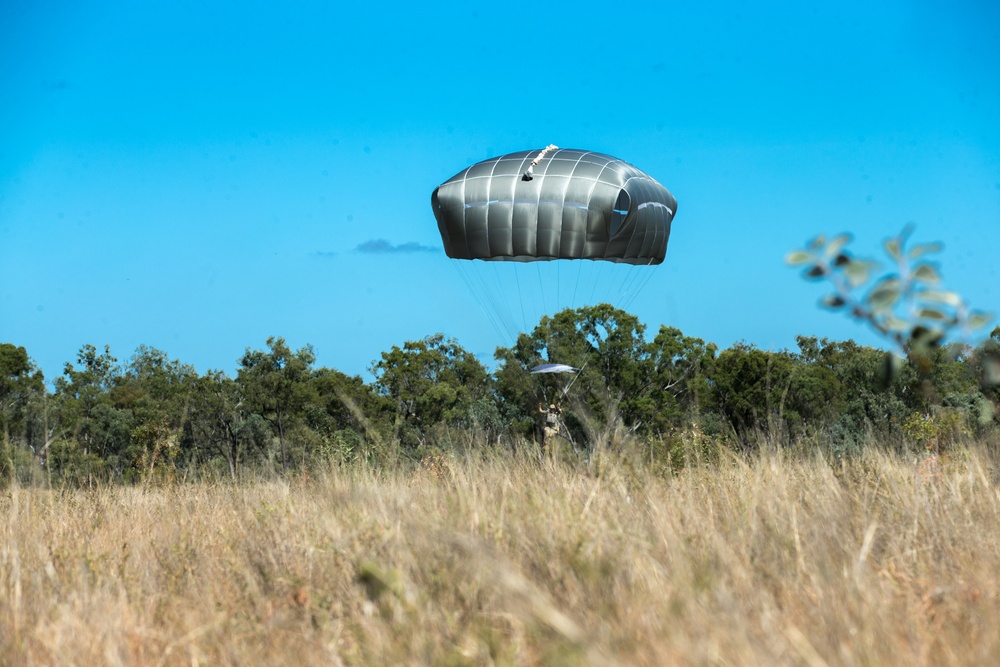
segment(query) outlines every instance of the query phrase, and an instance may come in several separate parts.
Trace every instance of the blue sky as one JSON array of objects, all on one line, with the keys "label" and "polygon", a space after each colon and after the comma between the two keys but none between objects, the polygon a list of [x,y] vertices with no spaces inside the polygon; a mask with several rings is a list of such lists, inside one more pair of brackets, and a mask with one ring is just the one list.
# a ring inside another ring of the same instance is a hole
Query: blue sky
[{"label": "blue sky", "polygon": [[388,348],[441,331],[488,361],[495,347],[513,342],[490,323],[443,252],[429,200],[433,188],[469,164],[499,154],[554,145],[605,152],[631,162],[662,182],[679,200],[667,257],[628,308],[653,331],[664,323],[724,347],[742,339],[768,349],[793,348],[797,333],[878,343],[865,328],[815,306],[824,291],[783,264],[784,255],[818,233],[853,232],[857,254],[880,255],[879,242],[912,222],[916,241],[943,241],[943,281],[979,309],[1000,312],[1000,8],[989,2],[695,3],[624,2],[436,3],[228,3],[11,1],[0,7],[0,314],[0,341],[23,345],[51,381],[85,344],[106,345],[123,361],[144,343],[204,370],[233,372],[245,347],[262,348],[268,335],[284,336],[293,347],[314,344],[319,365],[362,374]]}]

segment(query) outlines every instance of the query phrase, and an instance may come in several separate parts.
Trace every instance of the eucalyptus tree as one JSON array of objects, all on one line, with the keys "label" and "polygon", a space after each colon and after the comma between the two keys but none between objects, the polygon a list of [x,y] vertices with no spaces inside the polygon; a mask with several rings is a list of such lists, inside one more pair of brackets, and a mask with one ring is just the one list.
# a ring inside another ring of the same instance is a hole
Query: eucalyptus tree
[{"label": "eucalyptus tree", "polygon": [[260,415],[251,411],[244,400],[243,390],[238,382],[220,371],[209,371],[195,380],[191,400],[191,406],[185,424],[185,444],[188,455],[196,465],[211,465],[220,459],[224,461],[230,478],[237,479],[244,464],[253,463],[257,456],[264,454],[271,436],[271,425]]},{"label": "eucalyptus tree", "polygon": [[0,343],[0,483],[9,478],[10,473],[16,473],[19,480],[27,480],[35,469],[34,455],[44,450],[45,435],[40,423],[41,412],[38,408],[44,404],[47,397],[42,372],[37,369],[24,348],[8,343]]},{"label": "eucalyptus tree", "polygon": [[365,456],[391,432],[396,408],[392,400],[378,393],[358,375],[350,376],[334,369],[321,368],[314,370],[310,381],[313,388],[313,401],[305,407],[305,417],[308,427],[322,438],[328,445],[334,458],[344,462]]},{"label": "eucalyptus tree", "polygon": [[708,378],[713,369],[718,348],[714,343],[706,343],[703,339],[686,335],[676,327],[662,325],[654,338],[648,345],[650,384],[648,399],[649,409],[646,418],[654,431],[658,432],[683,426],[687,422],[700,420],[705,413],[710,397],[711,387]]},{"label": "eucalyptus tree", "polygon": [[266,342],[268,350],[264,351],[247,348],[240,361],[237,379],[248,408],[266,420],[271,424],[279,439],[282,471],[287,471],[286,437],[289,427],[296,418],[300,417],[302,408],[310,399],[310,383],[311,369],[315,356],[312,346],[307,345],[297,351],[292,351],[282,337],[269,337]]},{"label": "eucalyptus tree", "polygon": [[408,341],[381,354],[381,359],[372,365],[370,370],[375,377],[374,387],[376,392],[394,405],[397,424],[405,446],[412,448],[419,446],[431,428],[437,424],[458,423],[469,419],[473,403],[492,396],[492,387],[488,370],[475,356],[452,339],[436,334],[417,341]]},{"label": "eucalyptus tree", "polygon": [[[508,414],[531,415],[538,429],[538,405],[565,401],[563,416],[573,438],[592,440],[599,437],[598,433],[620,422],[632,431],[643,426],[651,411],[649,400],[652,384],[653,360],[645,338],[645,326],[634,316],[607,304],[561,310],[551,317],[544,316],[530,334],[521,334],[512,348],[500,348],[495,355],[500,364],[496,373],[498,393]],[[578,369],[575,375],[531,375],[528,369],[543,363],[565,364]]]},{"label": "eucalyptus tree", "polygon": [[8,343],[0,343],[0,433],[3,445],[8,447],[13,431],[21,432],[17,440],[22,441],[27,439],[25,432],[29,418],[28,407],[33,397],[44,391],[44,383],[41,371],[36,368],[25,348]]},{"label": "eucalyptus tree", "polygon": [[712,395],[715,407],[731,426],[744,447],[750,447],[755,441],[752,436],[755,431],[771,431],[778,425],[778,421],[783,415],[784,399],[793,368],[792,356],[786,352],[775,352],[758,349],[754,345],[740,342],[720,352],[716,359],[711,377]]},{"label": "eucalyptus tree", "polygon": [[192,366],[170,358],[164,351],[142,344],[114,378],[109,394],[115,408],[130,412],[132,424],[128,451],[124,453],[124,463],[130,464],[135,474],[142,475],[156,467],[172,467],[180,461],[182,435],[189,411],[197,374]]},{"label": "eucalyptus tree", "polygon": [[107,467],[112,473],[119,474],[123,471],[123,453],[128,451],[133,423],[131,412],[114,406],[110,393],[121,371],[107,345],[101,353],[94,345],[86,344],[78,351],[76,365],[66,362],[62,376],[55,379],[55,416],[62,452],[61,460],[73,459],[72,449],[79,446],[82,457],[97,456],[102,467]]}]

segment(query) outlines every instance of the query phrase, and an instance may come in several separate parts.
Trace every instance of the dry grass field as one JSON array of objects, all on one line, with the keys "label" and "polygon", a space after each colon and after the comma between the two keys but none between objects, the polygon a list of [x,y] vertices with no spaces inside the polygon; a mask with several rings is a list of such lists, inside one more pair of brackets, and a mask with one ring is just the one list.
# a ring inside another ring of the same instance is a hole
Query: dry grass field
[{"label": "dry grass field", "polygon": [[6,665],[577,665],[985,665],[1000,656],[1000,494],[997,443],[980,443],[927,463],[875,451],[845,462],[770,451],[747,459],[731,455],[664,476],[610,455],[588,468],[512,455],[432,460],[416,471],[333,470],[325,476],[277,481],[70,490],[8,489],[2,493],[3,536],[0,548],[0,662]]}]

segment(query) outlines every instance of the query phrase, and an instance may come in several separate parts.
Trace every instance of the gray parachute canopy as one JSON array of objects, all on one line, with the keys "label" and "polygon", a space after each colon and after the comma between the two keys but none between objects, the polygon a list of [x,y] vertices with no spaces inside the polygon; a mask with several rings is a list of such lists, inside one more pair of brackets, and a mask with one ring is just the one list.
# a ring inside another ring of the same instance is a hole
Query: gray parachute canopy
[{"label": "gray parachute canopy", "polygon": [[485,160],[468,167],[438,187],[432,195],[432,205],[447,255],[456,259],[527,261],[563,259],[590,259],[632,264],[660,264],[665,256],[676,200],[667,189],[647,174],[622,160],[595,152],[552,148],[512,153]]}]

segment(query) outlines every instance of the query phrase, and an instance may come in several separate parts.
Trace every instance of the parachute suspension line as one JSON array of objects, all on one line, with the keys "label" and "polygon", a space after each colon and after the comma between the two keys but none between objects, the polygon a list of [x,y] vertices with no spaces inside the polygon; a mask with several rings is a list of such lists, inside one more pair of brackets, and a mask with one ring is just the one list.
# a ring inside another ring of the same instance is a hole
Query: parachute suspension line
[{"label": "parachute suspension line", "polygon": [[624,299],[624,303],[631,304],[648,280],[650,276],[651,272],[648,268],[642,265],[631,265],[627,284],[625,290]]},{"label": "parachute suspension line", "polygon": [[512,336],[513,320],[509,308],[505,308],[501,289],[502,282],[495,274],[495,266],[491,267],[492,272],[485,266],[480,267],[473,265],[469,267],[480,286],[479,292],[484,295],[488,308],[493,314],[497,321],[501,336],[509,340]]},{"label": "parachute suspension line", "polygon": [[[522,331],[527,330],[527,318],[525,313],[524,298],[518,299],[521,311]],[[520,282],[519,271],[514,270],[515,281],[517,285],[517,293],[521,295],[525,294],[522,290]]]},{"label": "parachute suspension line", "polygon": [[585,291],[589,291],[589,300],[582,304],[574,304],[578,306],[583,305],[594,306],[598,299],[617,309],[627,311],[654,275],[653,266],[621,263],[598,262],[594,262],[591,282],[589,287],[584,287]]},{"label": "parachute suspension line", "polygon": [[607,287],[604,293],[606,301],[613,305],[617,304],[621,291],[622,276],[628,270],[620,264],[615,264],[609,268],[610,275],[606,279],[606,283]]},{"label": "parachute suspension line", "polygon": [[624,301],[628,292],[628,285],[629,279],[632,275],[632,266],[629,264],[620,264],[615,267],[614,291],[611,295],[611,305],[622,311],[622,301]]},{"label": "parachute suspension line", "polygon": [[557,309],[562,303],[561,298],[561,280],[562,274],[561,267],[558,263],[558,260],[554,260],[555,265],[556,285],[556,305]]},{"label": "parachute suspension line", "polygon": [[643,293],[646,287],[657,272],[658,266],[653,265],[634,267],[637,269],[636,273],[637,279],[633,281],[633,284],[626,296],[624,303],[621,309],[628,312],[639,295]]},{"label": "parachute suspension line", "polygon": [[577,271],[576,272],[576,281],[574,287],[573,296],[571,306],[575,309],[577,306],[577,295],[580,285],[581,276],[583,261],[575,262]]},{"label": "parachute suspension line", "polygon": [[492,273],[494,280],[494,284],[496,287],[496,298],[498,306],[502,306],[502,312],[504,313],[508,331],[508,335],[513,339],[513,330],[516,326],[507,293],[503,288],[504,282],[499,274],[498,262],[489,262],[492,266]]},{"label": "parachute suspension line", "polygon": [[542,275],[541,266],[540,262],[534,263],[538,277],[539,289],[541,297],[541,310],[543,315],[547,315],[549,306],[545,293],[545,281]]},{"label": "parachute suspension line", "polygon": [[588,358],[583,365],[577,372],[573,378],[567,386],[563,389],[562,394],[563,396],[567,396],[570,389],[583,372],[589,363],[590,359]]},{"label": "parachute suspension line", "polygon": [[533,170],[545,156],[548,153],[554,150],[558,150],[558,145],[550,144],[539,153],[533,160],[526,171],[522,176],[522,181],[529,181],[533,179]]},{"label": "parachute suspension line", "polygon": [[611,297],[611,305],[620,309],[620,305],[623,301],[628,293],[628,287],[630,279],[633,274],[633,265],[619,265],[616,278],[614,285],[614,291]]},{"label": "parachute suspension line", "polygon": [[633,299],[643,292],[655,276],[660,275],[660,265],[647,265],[647,269],[643,273],[645,277],[640,283]]},{"label": "parachute suspension line", "polygon": [[[620,263],[611,263],[601,262],[600,267],[600,278],[594,289],[598,288],[597,284],[601,285],[599,296],[602,302],[617,308],[621,301],[625,282],[629,274],[628,264]],[[593,298],[590,305],[596,305]]]},{"label": "parachute suspension line", "polygon": [[619,293],[616,297],[616,303],[623,303],[631,298],[637,278],[641,279],[641,274],[638,274],[636,270],[637,266],[631,263],[623,273]]},{"label": "parachute suspension line", "polygon": [[617,286],[618,290],[615,296],[615,306],[622,310],[627,310],[625,304],[631,301],[634,294],[635,281],[642,278],[641,273],[637,273],[637,269],[636,265],[630,264],[622,273],[620,282]]},{"label": "parachute suspension line", "polygon": [[[474,289],[475,293],[481,297],[489,316],[497,322],[497,329],[501,339],[511,345],[515,344],[519,325],[509,298],[509,284],[502,274],[506,271],[513,271],[517,268],[500,262],[484,262],[482,266],[477,262],[472,262],[468,269],[473,277],[478,280]],[[521,304],[523,321],[523,304]]]},{"label": "parachute suspension line", "polygon": [[504,326],[502,313],[498,307],[495,295],[481,273],[478,269],[480,267],[469,266],[469,278],[473,286],[472,290],[481,308],[488,312],[489,316],[496,322],[496,327],[501,336],[503,335]]},{"label": "parachute suspension line", "polygon": [[591,292],[587,306],[588,305],[593,305],[594,300],[598,285],[603,283],[603,275],[606,262],[597,262],[597,274],[591,285]]},{"label": "parachute suspension line", "polygon": [[469,294],[473,297],[480,309],[489,321],[494,330],[501,339],[505,338],[504,326],[500,322],[498,313],[496,309],[491,307],[487,307],[484,301],[488,301],[486,289],[482,281],[477,282],[473,280],[471,273],[471,269],[467,271],[463,262],[451,262],[459,276],[465,284]]}]

